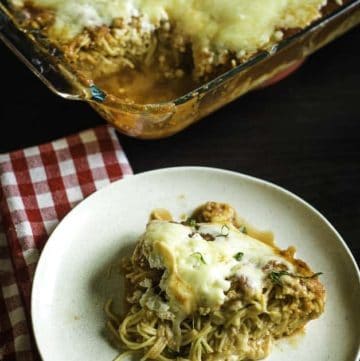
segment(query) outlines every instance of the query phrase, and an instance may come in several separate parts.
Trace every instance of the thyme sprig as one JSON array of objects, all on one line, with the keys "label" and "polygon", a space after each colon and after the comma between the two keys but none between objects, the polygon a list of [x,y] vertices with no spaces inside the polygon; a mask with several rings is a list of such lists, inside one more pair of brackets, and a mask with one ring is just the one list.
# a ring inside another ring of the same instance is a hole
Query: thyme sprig
[{"label": "thyme sprig", "polygon": [[318,276],[323,274],[324,273],[320,272],[314,274],[310,276],[306,276],[298,275],[291,273],[287,271],[271,271],[269,275],[270,280],[275,284],[281,285],[282,284],[281,279],[282,276],[288,276],[301,279],[312,279],[318,277]]},{"label": "thyme sprig", "polygon": [[199,252],[195,252],[190,255],[194,257],[198,260],[198,261],[204,264],[206,264],[206,262],[202,254],[202,253]]},{"label": "thyme sprig", "polygon": [[225,223],[221,228],[221,234],[216,235],[216,237],[228,237],[229,235],[230,230],[228,226]]},{"label": "thyme sprig", "polygon": [[239,252],[235,254],[234,257],[237,261],[241,261],[244,255],[244,254],[243,252]]},{"label": "thyme sprig", "polygon": [[239,231],[243,233],[243,234],[247,234],[247,229],[245,225],[241,225],[239,228]]},{"label": "thyme sprig", "polygon": [[188,218],[184,223],[184,225],[190,226],[191,227],[195,229],[195,230],[199,230],[200,226],[198,225],[196,220],[192,218]]}]

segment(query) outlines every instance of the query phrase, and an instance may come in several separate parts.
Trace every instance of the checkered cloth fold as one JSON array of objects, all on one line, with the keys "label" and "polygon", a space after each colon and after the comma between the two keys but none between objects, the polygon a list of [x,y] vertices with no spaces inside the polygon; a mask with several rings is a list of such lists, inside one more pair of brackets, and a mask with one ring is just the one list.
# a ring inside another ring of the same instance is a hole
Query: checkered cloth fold
[{"label": "checkered cloth fold", "polygon": [[61,219],[68,213],[71,208],[87,196],[111,182],[133,173],[116,137],[115,131],[106,125],[49,143],[0,155],[0,360],[18,361],[39,360],[31,330],[30,309],[30,295],[33,276],[40,253],[50,234]]}]

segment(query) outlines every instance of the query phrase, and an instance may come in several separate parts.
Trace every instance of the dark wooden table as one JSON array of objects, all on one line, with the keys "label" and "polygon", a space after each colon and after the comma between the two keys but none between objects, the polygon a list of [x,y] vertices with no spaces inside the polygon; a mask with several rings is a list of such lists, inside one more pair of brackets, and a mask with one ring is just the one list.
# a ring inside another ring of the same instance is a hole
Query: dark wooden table
[{"label": "dark wooden table", "polygon": [[[324,214],[340,232],[351,249],[358,263],[360,262],[360,49],[360,28],[357,28],[312,56],[298,72],[275,86],[249,94],[174,137],[157,141],[142,141],[119,135],[120,140],[136,173],[162,167],[185,165],[196,165],[216,167],[234,170],[269,180],[286,188],[304,198]],[[104,122],[87,104],[62,100],[54,95],[21,64],[10,51],[0,44],[1,83],[0,90],[0,152],[45,142]]]}]

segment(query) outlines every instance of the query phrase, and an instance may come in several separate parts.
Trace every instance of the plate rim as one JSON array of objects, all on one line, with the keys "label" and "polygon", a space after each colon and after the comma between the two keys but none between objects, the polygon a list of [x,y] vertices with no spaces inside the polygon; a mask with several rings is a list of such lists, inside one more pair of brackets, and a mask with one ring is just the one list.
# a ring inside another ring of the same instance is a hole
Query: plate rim
[{"label": "plate rim", "polygon": [[[65,221],[69,218],[89,201],[100,193],[107,192],[109,188],[114,187],[119,183],[130,182],[135,178],[140,178],[149,175],[178,171],[204,171],[233,176],[235,176],[254,183],[264,185],[286,195],[291,198],[300,203],[319,217],[334,234],[347,254],[350,259],[356,275],[357,286],[360,287],[360,269],[349,247],[339,232],[322,213],[309,203],[295,193],[273,182],[254,176],[231,170],[213,167],[199,166],[174,166],[150,170],[126,176],[113,182],[94,192],[82,200],[72,208],[58,224],[50,235],[41,252],[36,266],[31,287],[30,304],[30,310],[31,328],[34,338],[36,346],[42,360],[47,361],[43,356],[42,350],[40,346],[39,335],[36,331],[34,312],[34,299],[39,277],[39,266],[45,262],[49,247],[49,245],[52,241],[53,236],[57,234]],[[360,359],[360,346],[359,344],[355,360]]]}]

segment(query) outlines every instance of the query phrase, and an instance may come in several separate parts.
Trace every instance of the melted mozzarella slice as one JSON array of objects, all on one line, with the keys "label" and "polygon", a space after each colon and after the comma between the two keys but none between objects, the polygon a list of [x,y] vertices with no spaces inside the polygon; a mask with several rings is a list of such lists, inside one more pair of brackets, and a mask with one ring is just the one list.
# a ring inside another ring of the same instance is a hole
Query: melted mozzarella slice
[{"label": "melted mozzarella slice", "polygon": [[278,255],[274,248],[241,232],[233,226],[213,223],[200,224],[196,229],[181,224],[164,221],[151,221],[148,225],[142,242],[143,252],[147,258],[151,268],[165,269],[160,286],[168,295],[172,310],[189,314],[199,307],[206,307],[215,308],[221,306],[226,300],[226,293],[229,289],[231,284],[229,279],[233,277],[240,278],[246,281],[247,287],[251,288],[254,293],[262,293],[264,281],[267,275],[263,268],[272,261],[286,265],[289,270],[293,270],[293,265]]}]

